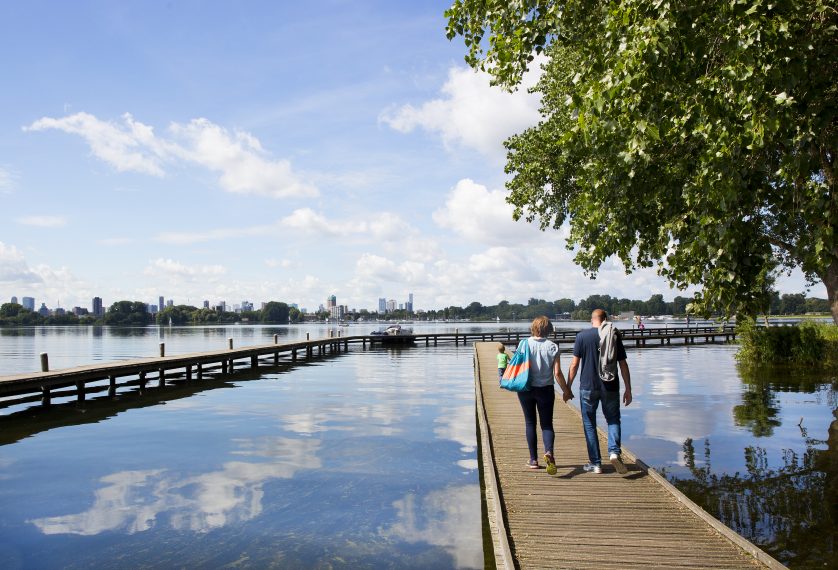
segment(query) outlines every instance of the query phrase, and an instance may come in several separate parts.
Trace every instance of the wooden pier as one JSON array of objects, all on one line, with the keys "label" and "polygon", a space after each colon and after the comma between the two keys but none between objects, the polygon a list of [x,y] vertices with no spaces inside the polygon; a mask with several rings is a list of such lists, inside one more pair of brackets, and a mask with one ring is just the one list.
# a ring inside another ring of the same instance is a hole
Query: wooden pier
[{"label": "wooden pier", "polygon": [[[0,408],[13,404],[39,401],[48,406],[54,398],[74,396],[81,402],[90,394],[105,392],[112,398],[119,388],[138,387],[141,392],[150,386],[162,387],[171,382],[190,382],[202,380],[205,375],[227,375],[243,368],[255,369],[304,360],[349,350],[351,346],[370,347],[381,344],[384,337],[369,335],[341,336],[340,331],[335,331],[330,337],[278,343],[278,335],[274,335],[274,343],[235,348],[231,338],[223,350],[165,356],[165,347],[161,343],[159,356],[94,364],[50,371],[47,356],[42,354],[42,371],[0,377]],[[735,338],[735,331],[731,326],[721,327],[696,327],[650,328],[643,330],[622,330],[624,344],[637,347],[719,342],[726,342]],[[464,346],[468,343],[480,341],[497,341],[513,344],[530,335],[526,330],[510,331],[495,331],[412,334],[413,343],[427,346],[451,343]],[[577,331],[557,329],[551,337],[560,345],[573,344]]]},{"label": "wooden pier", "polygon": [[[529,456],[525,439],[523,416],[516,394],[497,388],[497,342],[477,342],[475,346],[475,381],[482,470],[487,508],[496,566],[504,569],[521,568],[785,568],[782,564],[708,514],[624,448],[623,457],[629,469],[628,475],[620,475],[605,461],[602,474],[587,473],[581,468],[588,461],[580,413],[557,397],[554,415],[555,451],[558,473],[551,477],[544,469],[530,470],[524,465]],[[602,454],[607,459],[606,436],[600,431]]]}]

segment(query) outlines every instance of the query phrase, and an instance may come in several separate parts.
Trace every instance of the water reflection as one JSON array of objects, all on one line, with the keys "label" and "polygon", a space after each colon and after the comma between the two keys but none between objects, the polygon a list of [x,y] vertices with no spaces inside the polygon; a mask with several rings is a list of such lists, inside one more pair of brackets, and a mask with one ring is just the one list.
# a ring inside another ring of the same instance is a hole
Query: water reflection
[{"label": "water reflection", "polygon": [[482,537],[477,533],[461,533],[459,529],[470,526],[480,517],[480,485],[450,487],[432,492],[420,498],[412,492],[392,504],[398,512],[396,522],[381,530],[382,536],[389,538],[395,537],[412,544],[424,543],[440,546],[451,555],[457,568],[483,568]]},{"label": "water reflection", "polygon": [[[827,442],[809,437],[806,429],[801,426],[801,435],[805,443],[805,451],[799,454],[791,450],[784,450],[781,455],[782,464],[776,468],[770,468],[767,450],[756,445],[744,448],[745,473],[715,474],[712,468],[710,439],[704,441],[701,458],[697,457],[694,441],[688,438],[683,445],[684,461],[691,474],[690,478],[670,477],[674,484],[702,507],[741,535],[762,547],[776,558],[792,568],[837,567],[836,538],[838,531],[838,418],[831,423]],[[826,442],[827,449],[817,449]]]},{"label": "water reflection", "polygon": [[144,531],[163,523],[164,517],[172,529],[205,532],[230,524],[251,520],[262,512],[263,486],[267,480],[280,478],[291,479],[298,470],[321,468],[321,462],[317,455],[320,444],[319,440],[266,437],[258,439],[238,439],[239,450],[232,452],[240,456],[268,458],[266,462],[231,461],[224,463],[221,469],[201,474],[186,476],[168,469],[158,469],[115,472],[98,480],[104,485],[94,492],[94,502],[90,509],[81,513],[40,518],[30,521],[45,534],[73,534],[89,536],[108,531],[119,531],[129,534]]}]

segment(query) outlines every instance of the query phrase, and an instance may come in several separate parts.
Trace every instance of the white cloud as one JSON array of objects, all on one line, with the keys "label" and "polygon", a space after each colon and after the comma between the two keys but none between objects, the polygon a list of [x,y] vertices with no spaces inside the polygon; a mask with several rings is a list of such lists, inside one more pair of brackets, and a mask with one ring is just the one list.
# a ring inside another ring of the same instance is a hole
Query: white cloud
[{"label": "white cloud", "polygon": [[227,269],[220,265],[188,266],[171,259],[158,258],[150,263],[144,270],[145,274],[150,276],[184,278],[203,278],[219,276],[225,274]]},{"label": "white cloud", "polygon": [[8,194],[12,192],[14,185],[14,177],[11,172],[3,168],[0,168],[0,194]]},{"label": "white cloud", "polygon": [[281,226],[310,234],[316,234],[340,237],[359,236],[366,237],[377,240],[394,240],[404,238],[407,233],[416,231],[397,215],[387,212],[373,214],[366,219],[355,218],[346,220],[334,219],[328,219],[324,215],[309,208],[302,208],[294,211],[279,222]]},{"label": "white cloud", "polygon": [[396,109],[388,109],[381,113],[380,120],[399,132],[408,133],[418,128],[440,135],[446,147],[461,146],[474,149],[487,156],[502,160],[505,154],[502,144],[506,138],[539,122],[539,97],[535,94],[528,93],[527,89],[535,83],[541,71],[537,60],[530,71],[526,74],[521,88],[513,94],[490,85],[488,74],[457,66],[449,70],[448,79],[441,89],[441,97],[424,103],[418,107],[409,104]]},{"label": "white cloud", "polygon": [[35,272],[30,269],[22,253],[14,245],[7,245],[0,241],[0,283],[24,285],[28,285],[42,283],[43,279]]},{"label": "white cloud", "polygon": [[536,241],[547,235],[534,225],[522,220],[516,222],[512,218],[513,207],[506,202],[506,193],[497,189],[492,191],[470,179],[461,179],[448,195],[443,207],[433,212],[433,219],[440,227],[448,229],[475,243],[495,245]]},{"label": "white cloud", "polygon": [[138,122],[129,114],[123,115],[121,124],[101,120],[87,113],[78,113],[62,118],[44,117],[25,127],[24,131],[41,131],[53,129],[80,136],[87,142],[94,156],[122,172],[132,171],[157,176],[165,175],[164,166],[180,161],[201,166],[219,174],[219,185],[228,192],[261,195],[275,198],[292,197],[310,197],[318,195],[318,190],[311,182],[294,172],[289,161],[283,159],[275,160],[268,158],[259,141],[251,134],[240,131],[230,132],[204,118],[195,119],[184,125],[173,123],[168,128],[170,138],[157,137],[152,127]]},{"label": "white cloud", "polygon": [[60,227],[66,225],[66,219],[59,216],[27,216],[16,219],[19,224],[46,228],[53,227]]}]

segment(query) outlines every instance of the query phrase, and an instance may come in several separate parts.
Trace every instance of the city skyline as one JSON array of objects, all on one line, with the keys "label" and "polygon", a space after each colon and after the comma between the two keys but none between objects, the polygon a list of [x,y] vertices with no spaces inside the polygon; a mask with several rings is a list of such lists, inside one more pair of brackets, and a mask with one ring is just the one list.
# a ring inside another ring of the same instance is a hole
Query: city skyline
[{"label": "city skyline", "polygon": [[[345,305],[374,310],[379,298],[406,300],[413,292],[427,310],[470,303],[525,302],[529,297],[581,299],[595,293],[643,300],[658,292],[668,299],[693,293],[673,290],[650,269],[626,275],[620,262],[609,259],[594,282],[583,274],[564,245],[567,228],[542,232],[530,223],[512,221],[512,208],[505,201],[503,139],[537,122],[539,101],[524,88],[511,94],[490,87],[486,76],[466,68],[461,40],[447,41],[444,34],[446,1],[417,3],[281,4],[262,2],[194,6],[150,1],[141,6],[87,2],[67,4],[7,3],[0,8],[0,39],[7,88],[0,95],[5,112],[0,117],[0,296],[30,297],[71,306],[89,306],[91,298],[153,302],[163,290],[186,305],[232,299],[281,300],[314,310],[332,293]],[[799,271],[777,281],[780,293],[802,293],[806,286]],[[808,296],[826,297],[825,287],[817,283]]]}]

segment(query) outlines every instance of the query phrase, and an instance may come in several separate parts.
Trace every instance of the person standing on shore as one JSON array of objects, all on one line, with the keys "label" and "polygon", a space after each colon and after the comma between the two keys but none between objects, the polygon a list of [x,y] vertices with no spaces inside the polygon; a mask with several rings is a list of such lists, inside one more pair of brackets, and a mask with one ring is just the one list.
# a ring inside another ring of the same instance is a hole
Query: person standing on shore
[{"label": "person standing on shore", "polygon": [[628,471],[621,458],[621,432],[619,384],[617,374],[618,367],[625,386],[622,402],[627,406],[632,402],[630,374],[625,351],[621,338],[607,318],[606,312],[600,308],[592,311],[591,320],[592,327],[577,334],[573,350],[573,356],[568,375],[568,387],[572,386],[578,372],[580,379],[580,405],[589,461],[584,470],[601,474],[601,457],[596,427],[596,413],[601,401],[608,429],[608,445],[609,459],[619,473],[623,474]]},{"label": "person standing on shore", "polygon": [[553,427],[553,414],[555,399],[554,381],[558,383],[563,393],[563,398],[565,402],[573,397],[561,369],[558,345],[545,337],[553,332],[552,322],[545,316],[535,318],[531,325],[531,336],[527,340],[530,355],[529,366],[529,390],[517,392],[520,404],[525,418],[526,436],[530,458],[527,465],[530,469],[538,469],[536,424],[540,422],[543,443],[545,451],[544,456],[548,474],[553,475],[557,472],[554,456],[554,445],[555,433]]}]

